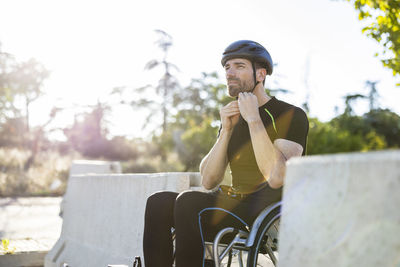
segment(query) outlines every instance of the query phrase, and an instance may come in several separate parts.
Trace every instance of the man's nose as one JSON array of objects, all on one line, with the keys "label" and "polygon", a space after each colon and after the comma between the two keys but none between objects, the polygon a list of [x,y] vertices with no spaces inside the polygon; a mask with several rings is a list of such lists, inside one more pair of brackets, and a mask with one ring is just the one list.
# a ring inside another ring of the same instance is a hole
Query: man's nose
[{"label": "man's nose", "polygon": [[226,71],[226,76],[227,78],[231,78],[235,77],[235,71],[231,68],[227,70]]}]

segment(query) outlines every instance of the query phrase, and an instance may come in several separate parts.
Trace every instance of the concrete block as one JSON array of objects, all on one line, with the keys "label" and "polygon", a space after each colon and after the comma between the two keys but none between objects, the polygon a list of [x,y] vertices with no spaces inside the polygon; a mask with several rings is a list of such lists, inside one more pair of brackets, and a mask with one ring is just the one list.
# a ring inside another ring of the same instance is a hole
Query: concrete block
[{"label": "concrete block", "polygon": [[202,186],[201,181],[201,176],[199,172],[187,172],[188,176],[189,174],[190,182],[190,187],[189,189],[193,191],[197,191],[208,192],[211,190],[207,190]]},{"label": "concrete block", "polygon": [[188,176],[189,174],[190,182],[190,186],[193,187],[200,187],[202,186],[201,181],[201,176],[199,172],[187,172]]},{"label": "concrete block", "polygon": [[364,153],[356,153],[298,158],[289,161],[284,191],[279,243],[279,267],[362,266],[400,266],[400,150]]},{"label": "concrete block", "polygon": [[[117,174],[122,173],[121,164],[115,160],[114,162],[108,161],[83,160],[74,160],[71,165],[69,174],[69,178],[75,175],[90,174]],[[65,196],[60,204],[60,216],[63,217],[65,203],[66,199],[65,200]]]},{"label": "concrete block", "polygon": [[55,245],[45,258],[45,267],[58,267],[66,263],[70,266],[77,267],[97,267],[111,264],[132,266],[135,256],[142,256],[142,241],[144,213],[147,197],[157,191],[166,190],[180,192],[189,189],[191,173],[159,173],[155,174],[74,175],[68,181],[61,236]]},{"label": "concrete block", "polygon": [[102,174],[121,173],[121,166],[119,162],[100,161],[88,160],[74,160],[71,165],[70,172],[70,176],[80,174],[86,174],[90,173],[97,174]]}]

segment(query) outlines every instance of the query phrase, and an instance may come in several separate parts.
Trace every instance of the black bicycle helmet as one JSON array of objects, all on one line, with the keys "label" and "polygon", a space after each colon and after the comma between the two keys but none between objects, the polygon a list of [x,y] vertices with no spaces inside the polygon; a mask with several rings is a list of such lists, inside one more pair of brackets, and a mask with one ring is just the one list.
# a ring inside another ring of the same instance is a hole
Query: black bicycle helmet
[{"label": "black bicycle helmet", "polygon": [[227,61],[233,58],[244,58],[249,60],[253,63],[259,63],[266,68],[268,75],[271,75],[273,70],[273,62],[271,57],[267,50],[263,46],[256,42],[249,40],[239,40],[229,45],[225,50],[222,57],[221,62],[222,66],[226,66],[225,65]]}]

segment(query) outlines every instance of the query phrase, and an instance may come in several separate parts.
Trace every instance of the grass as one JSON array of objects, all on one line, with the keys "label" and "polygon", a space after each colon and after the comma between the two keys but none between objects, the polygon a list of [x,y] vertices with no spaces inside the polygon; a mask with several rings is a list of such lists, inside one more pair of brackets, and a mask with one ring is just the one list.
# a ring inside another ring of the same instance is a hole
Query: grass
[{"label": "grass", "polygon": [[0,148],[0,197],[31,196],[51,196],[64,194],[70,166],[72,161],[72,156],[61,156],[55,152],[42,152],[37,155],[34,163],[26,172],[24,169],[24,165],[30,155],[30,151],[14,148]]}]

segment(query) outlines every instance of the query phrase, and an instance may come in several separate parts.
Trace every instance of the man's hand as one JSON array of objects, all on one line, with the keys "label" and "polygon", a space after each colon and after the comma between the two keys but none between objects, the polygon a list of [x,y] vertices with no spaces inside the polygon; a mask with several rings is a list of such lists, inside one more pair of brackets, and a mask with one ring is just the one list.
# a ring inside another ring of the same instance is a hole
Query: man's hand
[{"label": "man's hand", "polygon": [[221,108],[220,113],[222,128],[230,132],[237,123],[239,119],[240,113],[238,103],[238,101],[233,101]]},{"label": "man's hand", "polygon": [[239,97],[238,104],[240,112],[240,113],[244,119],[248,123],[260,120],[260,117],[258,109],[258,102],[257,98],[254,94],[246,92],[242,92],[244,93],[239,93]]}]

